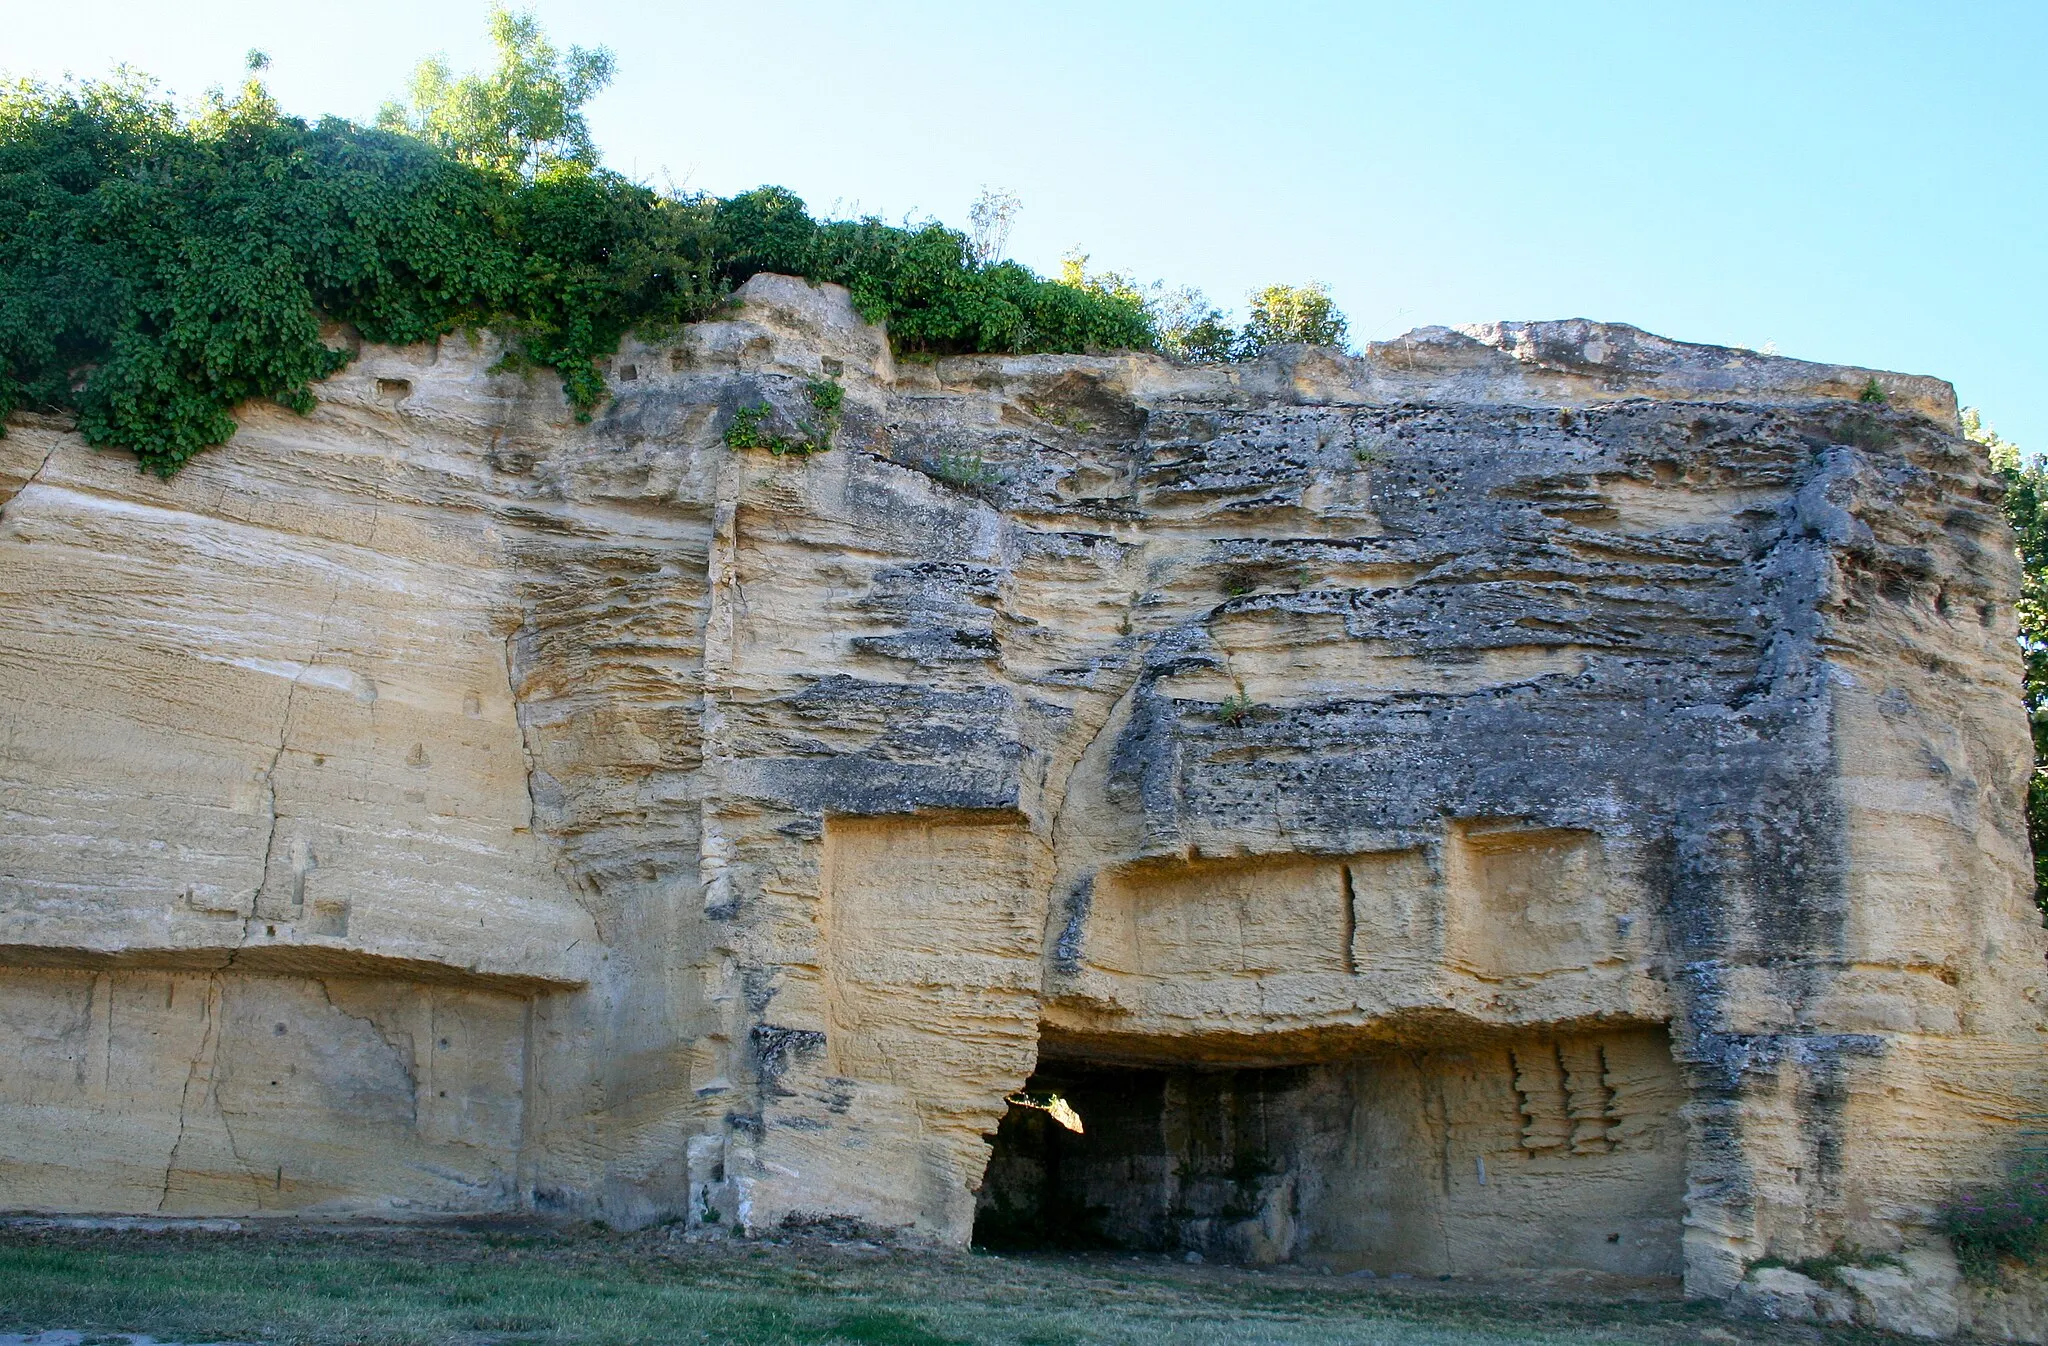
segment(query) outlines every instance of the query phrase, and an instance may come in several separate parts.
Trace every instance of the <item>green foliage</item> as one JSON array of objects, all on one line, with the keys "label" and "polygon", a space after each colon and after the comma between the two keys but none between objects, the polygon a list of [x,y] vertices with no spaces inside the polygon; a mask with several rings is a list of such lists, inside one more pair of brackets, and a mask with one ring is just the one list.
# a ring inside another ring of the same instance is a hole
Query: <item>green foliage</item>
[{"label": "green foliage", "polygon": [[1805,1276],[1824,1286],[1842,1288],[1844,1283],[1841,1273],[1844,1269],[1889,1267],[1903,1269],[1904,1263],[1893,1254],[1867,1252],[1852,1244],[1839,1244],[1826,1255],[1794,1261],[1773,1257],[1764,1257],[1749,1263],[1747,1269],[1784,1268]]},{"label": "green foliage", "polygon": [[1334,305],[1327,287],[1317,281],[1305,286],[1271,285],[1250,296],[1250,314],[1239,340],[1241,359],[1250,357],[1278,345],[1296,343],[1343,348],[1347,340],[1348,323]]},{"label": "green foliage", "polygon": [[1115,271],[1091,272],[1087,270],[1088,254],[1075,250],[1062,259],[1059,283],[1070,288],[1142,309],[1148,303],[1146,290],[1129,274]]},{"label": "green foliage", "polygon": [[[1344,348],[1349,325],[1323,285],[1314,283],[1300,287],[1275,284],[1253,292],[1249,297],[1250,315],[1243,329],[1232,328],[1223,312],[1211,304],[1199,290],[1185,287],[1171,291],[1156,283],[1144,299],[1153,321],[1160,349],[1171,357],[1197,364],[1254,359],[1276,346],[1298,343]],[[1128,279],[1110,272],[1101,279],[1128,284]]]},{"label": "green foliage", "polygon": [[816,410],[825,416],[832,418],[835,424],[843,409],[844,389],[835,379],[810,380],[806,386],[809,399]]},{"label": "green foliage", "polygon": [[513,334],[515,359],[555,367],[578,414],[588,415],[605,393],[595,365],[631,327],[656,327],[701,316],[720,294],[710,256],[710,210],[696,201],[663,197],[606,172],[556,163],[529,180],[455,160],[416,140],[331,120],[312,125],[282,115],[258,82],[184,120],[144,82],[127,76],[107,83],[55,87],[22,82],[0,93],[0,415],[19,407],[73,412],[90,443],[128,447],[161,475],[233,434],[232,408],[249,399],[269,399],[303,413],[313,406],[312,385],[347,363],[349,351],[323,337],[323,321],[350,323],[368,340],[406,345],[488,322]]},{"label": "green foliage", "polygon": [[[0,418],[18,408],[73,413],[89,443],[133,449],[143,466],[164,475],[234,432],[233,408],[256,398],[309,412],[315,386],[350,360],[344,323],[366,340],[406,345],[488,325],[510,340],[505,365],[554,368],[577,415],[587,419],[607,395],[598,364],[630,329],[651,336],[709,314],[734,284],[765,268],[841,283],[906,353],[1151,348],[1155,335],[1142,303],[1126,295],[1047,282],[1016,263],[979,264],[966,237],[934,222],[900,229],[872,220],[816,222],[795,195],[771,186],[727,200],[659,193],[598,167],[580,109],[612,76],[610,53],[551,47],[532,17],[496,10],[491,23],[500,58],[494,73],[453,77],[435,60],[421,65],[410,109],[387,108],[378,130],[331,118],[312,124],[282,114],[258,80],[183,117],[145,81],[127,73],[102,83],[0,86]],[[822,447],[838,422],[836,402],[806,442]]]},{"label": "green foliage", "polygon": [[897,228],[874,218],[818,222],[810,216],[800,198],[780,187],[764,187],[718,202],[714,213],[725,278],[736,285],[758,271],[773,271],[846,285],[857,310],[869,321],[886,323],[899,352],[936,355],[988,351],[1086,351],[1153,347],[1156,338],[1140,299],[1047,281],[1015,262],[980,263],[969,236],[935,222]]},{"label": "green foliage", "polygon": [[1158,285],[1148,303],[1158,335],[1161,350],[1172,358],[1192,363],[1218,363],[1236,358],[1239,336],[1221,310],[1210,303],[1200,290],[1188,286],[1170,290]]},{"label": "green foliage", "polygon": [[976,494],[984,494],[1002,483],[1002,474],[995,466],[990,464],[978,453],[942,454],[931,460],[929,467],[930,474],[951,485]]},{"label": "green foliage", "polygon": [[723,433],[723,441],[727,447],[736,450],[773,447],[773,442],[762,428],[762,424],[774,411],[767,402],[736,410]]},{"label": "green foliage", "polygon": [[765,449],[775,455],[807,456],[830,449],[843,415],[844,388],[833,379],[811,380],[806,387],[808,399],[817,415],[817,422],[805,422],[802,427],[804,434],[798,437],[770,434],[763,425],[774,412],[766,402],[736,410],[723,433],[723,442],[733,450]]},{"label": "green foliage", "polygon": [[1233,694],[1219,703],[1217,713],[1220,720],[1233,726],[1240,726],[1249,721],[1256,708],[1256,704],[1241,686]]},{"label": "green foliage", "polygon": [[2007,486],[2003,509],[2014,531],[2022,572],[2021,593],[2015,609],[2024,668],[2023,693],[2032,731],[2035,767],[2028,786],[2027,815],[2035,860],[2036,902],[2048,916],[2048,467],[2039,456],[2029,458],[1985,424],[1978,410],[1966,407],[1961,418],[1967,437],[1986,447],[1992,464]]},{"label": "green foliage", "polygon": [[443,56],[430,57],[418,64],[411,79],[409,106],[387,101],[376,116],[377,127],[414,135],[475,166],[535,175],[564,162],[594,169],[599,159],[581,108],[614,77],[615,58],[607,48],[585,49],[573,45],[564,56],[549,42],[534,16],[493,6],[489,18],[490,34],[499,59],[495,71],[454,76]]},{"label": "green foliage", "polygon": [[1888,402],[1888,395],[1880,382],[1875,376],[1871,376],[1859,393],[1858,401],[1865,403],[1875,403],[1882,404]]},{"label": "green foliage", "polygon": [[2039,1264],[2048,1254],[2048,1155],[2035,1150],[2024,1154],[2003,1182],[1989,1186],[1964,1190],[1942,1206],[1939,1221],[1953,1244],[1960,1267],[1967,1276],[1980,1281],[1993,1280],[2002,1259]]}]

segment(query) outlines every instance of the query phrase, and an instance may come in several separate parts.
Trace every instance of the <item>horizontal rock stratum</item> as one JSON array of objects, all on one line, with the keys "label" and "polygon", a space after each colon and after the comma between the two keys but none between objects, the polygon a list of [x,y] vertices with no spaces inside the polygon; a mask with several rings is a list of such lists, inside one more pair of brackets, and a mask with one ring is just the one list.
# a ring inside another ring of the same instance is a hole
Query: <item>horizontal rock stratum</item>
[{"label": "horizontal rock stratum", "polygon": [[[727,316],[616,357],[610,408],[578,426],[549,381],[501,371],[492,338],[361,352],[308,418],[252,404],[235,439],[164,483],[54,424],[17,416],[0,452],[0,1208],[207,1215],[536,1211],[752,1231],[838,1219],[941,1243],[1080,1240],[1422,1274],[1560,1266],[1684,1278],[1695,1294],[1731,1294],[1751,1263],[1858,1247],[1940,1260],[1931,1212],[1958,1184],[1995,1173],[2025,1115],[2045,1111],[2044,956],[2020,804],[2031,762],[2011,608],[2019,576],[1993,476],[1940,381],[1688,345],[1590,321],[1425,329],[1351,357],[1291,347],[1249,364],[1187,368],[1145,355],[898,360],[837,289],[762,275]],[[821,430],[812,386],[845,387],[834,450],[805,457],[726,447],[736,412],[790,439]]]}]

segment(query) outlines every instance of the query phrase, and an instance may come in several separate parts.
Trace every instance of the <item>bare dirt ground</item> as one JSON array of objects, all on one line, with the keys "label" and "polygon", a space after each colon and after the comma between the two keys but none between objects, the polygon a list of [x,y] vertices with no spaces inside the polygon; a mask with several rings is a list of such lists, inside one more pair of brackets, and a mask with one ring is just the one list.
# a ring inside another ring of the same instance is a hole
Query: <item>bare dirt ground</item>
[{"label": "bare dirt ground", "polygon": [[680,1343],[930,1346],[1080,1346],[1095,1343],[1273,1343],[1456,1346],[1501,1343],[1857,1342],[1881,1340],[1873,1334],[1731,1321],[1710,1304],[1685,1302],[1674,1283],[1569,1276],[1403,1281],[1321,1274],[1311,1269],[1198,1266],[1151,1254],[995,1255],[896,1250],[854,1237],[698,1244],[661,1229],[636,1233],[515,1223],[397,1226],[16,1220],[0,1226],[0,1346],[158,1346],[239,1343],[633,1346]]}]

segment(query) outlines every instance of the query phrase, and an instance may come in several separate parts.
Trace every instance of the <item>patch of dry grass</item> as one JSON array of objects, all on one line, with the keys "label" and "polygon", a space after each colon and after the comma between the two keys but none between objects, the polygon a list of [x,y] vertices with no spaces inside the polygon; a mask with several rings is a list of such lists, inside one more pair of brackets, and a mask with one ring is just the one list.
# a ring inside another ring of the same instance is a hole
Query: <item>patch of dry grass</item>
[{"label": "patch of dry grass", "polygon": [[1393,1346],[1492,1346],[1496,1343],[1660,1343],[1796,1339],[1755,1326],[1724,1323],[1711,1307],[1658,1298],[1606,1303],[1430,1285],[1403,1287],[1288,1271],[1258,1273],[1125,1257],[1020,1257],[910,1252],[822,1243],[690,1245],[658,1232],[626,1235],[586,1229],[174,1230],[159,1233],[17,1226],[0,1230],[0,1330],[73,1329],[146,1332],[176,1340],[387,1346],[502,1343],[529,1346],[672,1346],[689,1343],[915,1346],[1223,1345],[1372,1343]]}]

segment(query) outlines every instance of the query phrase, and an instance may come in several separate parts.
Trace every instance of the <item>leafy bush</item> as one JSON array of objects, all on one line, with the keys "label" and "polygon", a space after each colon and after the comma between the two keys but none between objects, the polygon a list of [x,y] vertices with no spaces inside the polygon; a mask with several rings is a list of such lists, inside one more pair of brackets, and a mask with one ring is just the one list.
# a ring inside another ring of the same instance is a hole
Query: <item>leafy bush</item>
[{"label": "leafy bush", "polygon": [[907,352],[1056,351],[1153,347],[1152,324],[1140,301],[1045,280],[1015,262],[979,263],[966,236],[935,223],[899,228],[874,220],[816,222],[795,195],[771,186],[727,200],[656,192],[597,166],[579,106],[611,77],[611,54],[550,48],[531,19],[493,13],[499,70],[458,78],[431,61],[415,76],[412,108],[386,107],[378,130],[331,118],[312,124],[282,114],[258,80],[184,118],[143,80],[0,87],[0,418],[20,407],[74,413],[89,443],[126,447],[163,476],[234,432],[233,407],[255,398],[310,411],[314,384],[346,365],[351,353],[322,334],[326,322],[351,324],[366,340],[405,345],[488,324],[511,338],[509,362],[554,368],[577,415],[587,419],[607,393],[597,362],[631,329],[650,334],[708,315],[735,283],[769,269],[845,284],[864,317],[885,323]]},{"label": "leafy bush", "polygon": [[0,93],[0,416],[21,406],[74,412],[89,442],[131,448],[145,466],[167,476],[196,452],[233,434],[232,407],[262,397],[304,413],[313,405],[311,385],[347,364],[349,353],[322,340],[323,318],[352,324],[367,340],[407,345],[488,321],[515,333],[517,358],[556,368],[578,413],[588,415],[605,391],[595,364],[627,330],[698,318],[718,300],[707,205],[654,194],[615,175],[563,163],[530,179],[466,163],[411,138],[330,119],[311,126],[280,114],[259,83],[187,120],[138,80],[61,87],[22,83]]},{"label": "leafy bush", "polygon": [[1941,1224],[1953,1244],[1962,1271],[1974,1279],[1987,1280],[1994,1276],[2000,1261],[2007,1258],[2036,1263],[2048,1252],[2048,1154],[2033,1152],[2022,1160],[2004,1182],[1990,1187],[1965,1191],[1954,1198],[1941,1210]]}]

